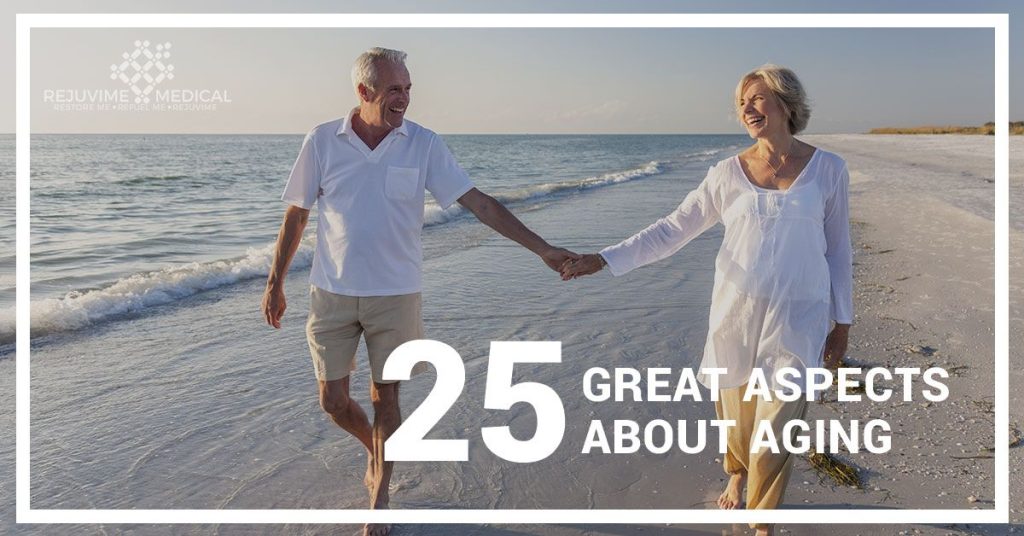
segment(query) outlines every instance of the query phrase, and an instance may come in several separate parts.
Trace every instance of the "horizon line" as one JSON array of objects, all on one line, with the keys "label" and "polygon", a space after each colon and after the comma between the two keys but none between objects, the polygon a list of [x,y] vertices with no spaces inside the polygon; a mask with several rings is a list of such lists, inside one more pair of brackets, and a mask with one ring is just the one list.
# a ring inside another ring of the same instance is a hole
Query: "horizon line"
[{"label": "horizon line", "polygon": [[[437,132],[443,136],[587,136],[715,136],[747,136],[746,132],[648,132],[644,133],[630,132],[507,132],[489,132],[485,133],[467,132]],[[248,135],[265,136],[304,135],[308,132],[29,132],[30,135],[173,135],[194,135],[235,136]],[[796,135],[863,134],[869,134],[865,131],[845,131],[843,132],[829,132],[801,133]],[[0,136],[15,136],[16,132],[0,132]]]}]

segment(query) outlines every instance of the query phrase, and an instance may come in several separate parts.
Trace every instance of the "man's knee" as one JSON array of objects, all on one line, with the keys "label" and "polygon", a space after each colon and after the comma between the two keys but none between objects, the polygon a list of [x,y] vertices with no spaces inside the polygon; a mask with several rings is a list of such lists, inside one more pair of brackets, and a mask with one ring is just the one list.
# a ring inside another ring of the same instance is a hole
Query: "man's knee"
[{"label": "man's knee", "polygon": [[321,409],[329,414],[342,414],[346,412],[350,403],[350,401],[348,397],[342,394],[338,395],[321,395],[320,400]]},{"label": "man's knee", "polygon": [[346,413],[351,402],[349,395],[343,385],[332,382],[325,382],[320,389],[319,400],[321,407],[326,413],[336,415]]}]

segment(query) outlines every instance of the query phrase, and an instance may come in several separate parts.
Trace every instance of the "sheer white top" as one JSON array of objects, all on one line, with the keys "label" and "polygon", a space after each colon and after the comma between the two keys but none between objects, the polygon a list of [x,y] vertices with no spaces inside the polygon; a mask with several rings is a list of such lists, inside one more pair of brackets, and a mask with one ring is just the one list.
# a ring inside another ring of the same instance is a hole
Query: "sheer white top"
[{"label": "sheer white top", "polygon": [[[738,387],[746,383],[754,366],[763,369],[771,387],[775,389],[774,372],[783,367],[821,367],[825,339],[833,322],[852,324],[852,252],[849,228],[848,201],[849,174],[845,163],[839,156],[817,149],[801,173],[787,190],[766,190],[749,182],[736,155],[713,166],[697,189],[689,193],[675,211],[620,243],[600,251],[614,275],[619,276],[641,266],[666,258],[719,221],[725,226],[725,235],[717,256],[708,334],[701,366],[728,369],[719,379],[719,388]],[[707,386],[706,376],[699,379]]]}]

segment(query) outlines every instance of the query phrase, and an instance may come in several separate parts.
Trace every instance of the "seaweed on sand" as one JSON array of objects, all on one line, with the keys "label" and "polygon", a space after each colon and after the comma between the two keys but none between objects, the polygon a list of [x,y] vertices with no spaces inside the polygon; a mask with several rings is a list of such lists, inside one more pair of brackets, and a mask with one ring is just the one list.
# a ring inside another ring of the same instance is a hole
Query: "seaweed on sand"
[{"label": "seaweed on sand", "polygon": [[808,461],[813,469],[821,476],[827,476],[837,483],[841,485],[854,487],[858,489],[862,489],[862,483],[858,470],[854,467],[842,461],[833,455],[812,450],[807,456]]}]

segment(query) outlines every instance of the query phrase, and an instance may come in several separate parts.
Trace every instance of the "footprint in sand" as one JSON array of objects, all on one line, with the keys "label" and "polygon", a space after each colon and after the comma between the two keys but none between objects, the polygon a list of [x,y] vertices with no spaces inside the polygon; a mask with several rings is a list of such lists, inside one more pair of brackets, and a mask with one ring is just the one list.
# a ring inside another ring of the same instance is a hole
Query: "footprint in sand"
[{"label": "footprint in sand", "polygon": [[390,484],[389,489],[391,493],[406,491],[418,487],[421,483],[422,478],[418,475],[402,475],[397,481],[393,480]]},{"label": "footprint in sand", "polygon": [[926,357],[930,357],[937,353],[937,349],[929,346],[924,346],[915,344],[908,347],[906,350],[907,353],[913,353],[922,355]]}]

